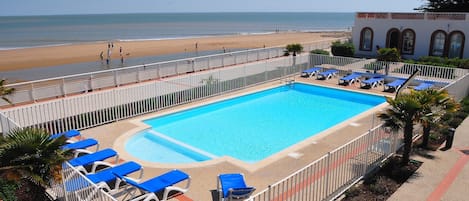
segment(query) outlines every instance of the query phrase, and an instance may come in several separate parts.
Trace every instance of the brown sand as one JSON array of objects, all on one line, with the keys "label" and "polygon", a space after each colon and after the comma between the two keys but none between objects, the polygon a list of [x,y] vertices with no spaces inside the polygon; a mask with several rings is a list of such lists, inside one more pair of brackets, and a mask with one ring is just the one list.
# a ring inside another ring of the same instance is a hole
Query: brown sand
[{"label": "brown sand", "polygon": [[[123,54],[124,58],[179,53],[187,51],[193,53],[197,42],[197,50],[200,51],[221,49],[246,48],[256,48],[278,46],[295,43],[306,43],[328,39],[343,37],[350,33],[340,32],[330,32],[326,33],[280,33],[260,35],[243,35],[182,39],[122,42],[114,42],[114,47],[112,50],[112,58],[120,58],[119,48],[123,47]],[[0,71],[16,70],[29,68],[51,66],[61,65],[74,63],[95,61],[100,60],[100,54],[102,50],[105,58],[107,54],[107,43],[102,42],[90,43],[69,45],[48,47],[28,48],[24,49],[4,50],[0,51]]]}]

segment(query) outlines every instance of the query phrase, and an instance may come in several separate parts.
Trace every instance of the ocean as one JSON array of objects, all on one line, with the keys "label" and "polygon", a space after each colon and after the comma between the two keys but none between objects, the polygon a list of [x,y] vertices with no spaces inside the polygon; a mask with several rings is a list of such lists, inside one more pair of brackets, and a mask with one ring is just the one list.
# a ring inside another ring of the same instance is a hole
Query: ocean
[{"label": "ocean", "polygon": [[141,14],[108,14],[74,15],[34,16],[8,16],[0,17],[0,50],[7,49],[57,45],[103,41],[151,40],[200,37],[223,35],[256,34],[271,33],[279,31],[337,31],[350,30],[353,25],[354,13],[289,13],[285,12],[273,13],[163,13]]},{"label": "ocean", "polygon": [[[101,41],[131,41],[202,37],[226,35],[261,34],[292,31],[303,32],[326,31],[350,31],[354,21],[354,13],[258,13],[164,13],[142,14],[108,14],[74,15],[34,16],[0,16],[0,51],[4,50],[22,48],[96,42]],[[114,60],[108,65],[99,62],[89,62],[70,64],[58,66],[39,66],[35,68],[0,72],[0,78],[11,80],[32,80],[63,76],[135,65],[165,61],[221,53],[221,50],[215,51],[200,51],[196,54],[191,52],[167,55],[159,55],[137,58],[128,58],[124,64]]]}]

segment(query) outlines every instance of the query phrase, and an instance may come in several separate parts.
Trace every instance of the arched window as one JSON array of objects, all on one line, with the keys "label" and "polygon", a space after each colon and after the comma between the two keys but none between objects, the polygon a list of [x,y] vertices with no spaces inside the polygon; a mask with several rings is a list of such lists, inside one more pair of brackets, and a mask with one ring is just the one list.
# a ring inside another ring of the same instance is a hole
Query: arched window
[{"label": "arched window", "polygon": [[445,32],[441,30],[437,30],[432,34],[430,48],[430,53],[428,53],[432,56],[444,56],[445,48],[446,34]]},{"label": "arched window", "polygon": [[395,48],[399,49],[399,41],[401,33],[400,33],[399,29],[395,28],[390,28],[392,29],[388,30],[386,38],[386,47],[389,48]]},{"label": "arched window", "polygon": [[402,46],[402,51],[401,49],[402,54],[413,55],[414,51],[415,43],[415,36],[416,36],[415,32],[411,29],[405,29],[402,33],[402,40],[401,38],[402,43],[401,48]]},{"label": "arched window", "polygon": [[370,51],[372,50],[373,36],[373,32],[371,28],[367,27],[365,28],[363,28],[360,35],[360,47],[359,49],[363,51]]},{"label": "arched window", "polygon": [[463,33],[459,31],[454,31],[449,34],[449,41],[448,54],[448,58],[462,58],[463,50],[464,46],[465,38]]}]

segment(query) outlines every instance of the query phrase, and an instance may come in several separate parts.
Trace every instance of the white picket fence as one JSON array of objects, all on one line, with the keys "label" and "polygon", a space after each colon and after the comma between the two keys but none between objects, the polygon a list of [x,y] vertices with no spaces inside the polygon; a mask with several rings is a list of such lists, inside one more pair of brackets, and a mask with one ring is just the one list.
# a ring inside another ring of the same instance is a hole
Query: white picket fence
[{"label": "white picket fence", "polygon": [[271,185],[266,189],[251,197],[248,201],[312,201],[331,200],[339,196],[347,189],[361,179],[369,172],[376,168],[384,160],[395,152],[402,143],[402,134],[394,133],[389,132],[384,126],[379,125],[348,143],[330,152],[324,156],[274,184]]}]

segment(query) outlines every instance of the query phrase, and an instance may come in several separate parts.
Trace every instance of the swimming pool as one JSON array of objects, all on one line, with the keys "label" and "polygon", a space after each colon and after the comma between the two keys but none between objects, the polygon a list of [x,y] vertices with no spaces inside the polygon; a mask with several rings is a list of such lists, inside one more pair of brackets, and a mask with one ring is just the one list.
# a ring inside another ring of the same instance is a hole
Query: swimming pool
[{"label": "swimming pool", "polygon": [[132,155],[146,161],[165,163],[189,163],[208,160],[223,156],[229,156],[250,163],[257,162],[301,141],[384,102],[384,97],[305,84],[297,83],[290,86],[282,86],[239,97],[143,121],[152,127],[133,136],[125,145],[125,149]]}]

